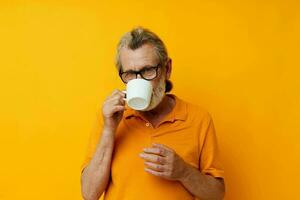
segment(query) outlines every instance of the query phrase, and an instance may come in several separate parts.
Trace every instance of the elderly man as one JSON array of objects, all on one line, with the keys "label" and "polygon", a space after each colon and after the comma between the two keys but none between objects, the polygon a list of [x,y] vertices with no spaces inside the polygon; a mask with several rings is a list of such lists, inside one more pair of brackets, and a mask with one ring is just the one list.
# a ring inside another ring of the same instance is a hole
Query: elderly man
[{"label": "elderly man", "polygon": [[225,193],[224,178],[224,172],[219,159],[216,136],[213,122],[209,113],[198,106],[185,101],[175,95],[170,93],[172,86],[170,79],[172,64],[164,44],[156,34],[144,28],[138,27],[127,33],[121,38],[117,49],[116,64],[121,80],[126,84],[131,80],[141,78],[151,82],[153,89],[150,105],[145,110],[134,110],[128,107],[124,99],[125,95],[121,90],[114,90],[106,99],[103,104],[101,113],[99,113],[95,128],[91,135],[86,158],[81,169],[81,187],[82,195],[85,200],[97,200],[104,193],[104,200],[163,200],[222,199]]}]

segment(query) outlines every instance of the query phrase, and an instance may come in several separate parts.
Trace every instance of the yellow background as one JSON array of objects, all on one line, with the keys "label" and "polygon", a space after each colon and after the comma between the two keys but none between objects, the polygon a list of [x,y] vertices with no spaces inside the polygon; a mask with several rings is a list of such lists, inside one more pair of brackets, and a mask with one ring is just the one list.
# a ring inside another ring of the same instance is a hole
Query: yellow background
[{"label": "yellow background", "polygon": [[171,78],[174,84],[174,93],[186,100],[204,106],[210,111],[214,118],[226,173],[226,200],[236,200],[297,199],[299,192],[300,147],[299,142],[300,137],[299,124],[300,115],[299,96],[299,58],[300,32],[299,1],[286,0],[238,1],[217,0],[191,1],[140,1],[136,0],[120,1],[91,1],[51,0],[6,1],[0,0],[0,7],[0,130],[1,134],[0,145],[1,156],[0,175],[0,199],[34,199],[53,200],[80,199],[80,173],[79,169],[84,157],[88,136],[95,118],[96,110],[100,108],[105,97],[115,88],[123,89],[114,66],[115,47],[122,34],[137,25],[141,25],[154,31],[165,41],[173,62],[173,72]]}]

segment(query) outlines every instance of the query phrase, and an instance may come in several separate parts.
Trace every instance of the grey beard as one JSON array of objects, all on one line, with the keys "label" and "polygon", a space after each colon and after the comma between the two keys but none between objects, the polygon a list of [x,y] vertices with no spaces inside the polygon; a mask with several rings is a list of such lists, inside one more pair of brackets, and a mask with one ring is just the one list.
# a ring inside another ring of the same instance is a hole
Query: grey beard
[{"label": "grey beard", "polygon": [[142,110],[143,111],[149,111],[155,108],[163,99],[165,95],[165,91],[166,83],[165,78],[161,78],[157,87],[153,90],[150,104],[146,109]]}]

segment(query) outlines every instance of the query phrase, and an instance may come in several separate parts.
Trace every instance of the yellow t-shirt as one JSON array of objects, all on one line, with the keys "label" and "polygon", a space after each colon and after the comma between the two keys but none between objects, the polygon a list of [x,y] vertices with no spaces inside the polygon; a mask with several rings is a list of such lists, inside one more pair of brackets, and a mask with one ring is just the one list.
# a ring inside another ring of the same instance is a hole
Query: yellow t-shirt
[{"label": "yellow t-shirt", "polygon": [[[150,174],[145,171],[144,160],[138,156],[145,147],[150,147],[152,143],[161,143],[171,148],[188,163],[199,170],[201,173],[211,175],[211,176],[224,178],[224,171],[219,159],[217,140],[214,125],[210,114],[198,106],[184,101],[173,94],[166,94],[175,99],[176,104],[172,111],[162,120],[157,128],[153,128],[151,124],[135,111],[126,106],[127,110],[124,113],[116,133],[114,150],[112,160],[110,181],[104,195],[104,200],[154,200],[165,200],[169,199],[176,200],[190,200],[195,199],[183,186],[179,181],[173,181],[164,179]],[[91,134],[86,157],[81,167],[81,171],[88,164],[94,153],[99,140],[101,137],[102,128],[103,124],[100,115],[98,119],[95,127]]]}]

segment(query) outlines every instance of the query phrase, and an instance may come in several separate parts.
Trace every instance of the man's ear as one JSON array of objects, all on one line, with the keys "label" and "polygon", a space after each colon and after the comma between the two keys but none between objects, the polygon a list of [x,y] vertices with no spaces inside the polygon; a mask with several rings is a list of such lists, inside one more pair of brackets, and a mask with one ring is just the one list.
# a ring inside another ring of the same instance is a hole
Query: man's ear
[{"label": "man's ear", "polygon": [[169,58],[166,65],[166,79],[169,79],[171,75],[172,67],[172,60],[173,59]]}]

